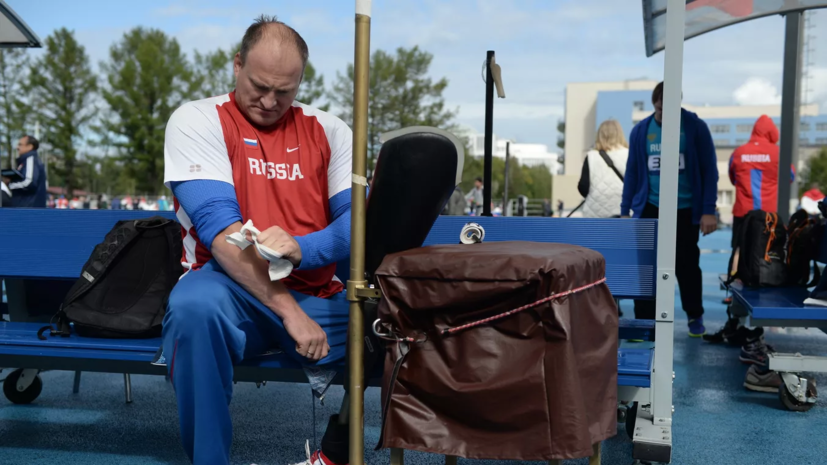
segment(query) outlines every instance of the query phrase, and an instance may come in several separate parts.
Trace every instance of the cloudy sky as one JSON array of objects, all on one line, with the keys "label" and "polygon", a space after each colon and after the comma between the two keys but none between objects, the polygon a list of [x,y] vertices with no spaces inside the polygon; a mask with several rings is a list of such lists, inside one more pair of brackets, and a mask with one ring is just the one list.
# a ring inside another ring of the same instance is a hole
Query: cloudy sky
[{"label": "cloudy sky", "polygon": [[[419,46],[435,55],[431,71],[434,78],[446,76],[450,84],[444,95],[450,107],[459,108],[459,121],[483,131],[484,85],[480,74],[487,49],[495,50],[502,69],[507,99],[495,101],[495,134],[528,143],[544,143],[556,149],[556,121],[563,117],[565,83],[583,81],[607,81],[642,78],[661,79],[664,55],[645,57],[641,0],[375,0],[371,49]],[[95,64],[107,58],[109,45],[134,26],[157,28],[177,38],[185,51],[205,51],[237,42],[252,19],[261,13],[276,14],[303,34],[310,47],[311,60],[329,82],[353,59],[353,0],[149,0],[139,1],[97,0],[5,0],[43,39],[58,27],[73,29]],[[779,103],[782,71],[784,19],[771,16],[718,31],[687,41],[685,50],[684,101],[698,105]],[[821,104],[822,113],[827,113],[827,9],[813,15],[810,66],[810,100]]]}]

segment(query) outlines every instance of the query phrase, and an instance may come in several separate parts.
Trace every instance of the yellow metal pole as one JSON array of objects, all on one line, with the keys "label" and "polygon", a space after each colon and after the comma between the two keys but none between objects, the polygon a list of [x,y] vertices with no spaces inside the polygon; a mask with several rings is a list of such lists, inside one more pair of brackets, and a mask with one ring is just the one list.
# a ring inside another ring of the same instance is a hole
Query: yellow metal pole
[{"label": "yellow metal pole", "polygon": [[349,381],[349,465],[364,465],[364,427],[363,423],[364,411],[364,367],[363,362],[364,342],[364,299],[358,293],[358,289],[366,286],[364,267],[365,256],[366,170],[369,73],[371,0],[356,0],[353,114],[353,142],[352,157],[353,161],[352,182],[351,223],[351,255],[350,278],[347,284],[347,294],[350,305],[348,357]]}]

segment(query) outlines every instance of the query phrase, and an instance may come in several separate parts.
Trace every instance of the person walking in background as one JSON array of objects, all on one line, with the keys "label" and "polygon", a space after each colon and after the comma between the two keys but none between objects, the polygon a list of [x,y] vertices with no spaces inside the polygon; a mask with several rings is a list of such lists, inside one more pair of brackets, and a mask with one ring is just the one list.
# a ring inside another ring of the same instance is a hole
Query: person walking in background
[{"label": "person walking in background", "polygon": [[562,200],[563,199],[558,199],[557,207],[558,213],[558,217],[563,217],[564,208],[564,204]]},{"label": "person walking in background", "polygon": [[598,130],[594,148],[588,152],[581,171],[581,177],[578,184],[578,191],[585,198],[581,211],[584,218],[608,218],[620,216],[620,206],[622,198],[625,170],[629,152],[628,145],[621,126],[617,120],[607,120],[600,125]]},{"label": "person walking in background", "polygon": [[543,212],[543,217],[552,217],[553,215],[552,208],[549,199],[544,199],[543,202],[542,206]]},{"label": "person walking in background", "polygon": [[22,175],[22,179],[13,181],[5,179],[11,192],[11,203],[13,207],[32,208],[47,208],[47,192],[45,168],[38,156],[39,141],[32,136],[26,135],[19,139],[17,148],[19,156],[16,161],[16,169]]},{"label": "person walking in background", "polygon": [[479,216],[482,214],[483,206],[483,181],[481,177],[477,177],[474,182],[475,186],[472,189],[465,197],[466,200],[471,202],[471,211],[475,216]]},{"label": "person walking in background", "polygon": [[[706,331],[703,321],[702,286],[702,275],[700,267],[699,232],[708,235],[717,229],[716,212],[718,172],[715,148],[707,124],[694,113],[681,108],[681,126],[680,137],[675,272],[679,287],[682,305],[688,317],[689,337],[702,337]],[[654,114],[638,123],[632,130],[621,205],[621,216],[628,218],[631,210],[636,218],[659,218],[660,171],[663,95],[663,82],[654,88],[652,99],[655,110]],[[655,319],[655,301],[635,301],[635,316],[639,319]]]},{"label": "person walking in background", "polygon": [[457,216],[461,216],[465,215],[465,210],[467,203],[460,187],[456,186],[453,192],[443,210],[443,215]]}]

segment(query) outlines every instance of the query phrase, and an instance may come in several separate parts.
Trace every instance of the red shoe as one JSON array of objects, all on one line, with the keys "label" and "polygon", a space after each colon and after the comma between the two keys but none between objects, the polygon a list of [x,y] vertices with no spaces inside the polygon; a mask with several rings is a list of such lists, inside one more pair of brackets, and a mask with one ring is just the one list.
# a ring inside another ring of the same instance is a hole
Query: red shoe
[{"label": "red shoe", "polygon": [[332,461],[323,454],[321,450],[317,450],[311,454],[310,450],[309,441],[306,441],[306,454],[307,458],[306,460],[292,465],[349,465],[347,464],[337,464]]}]

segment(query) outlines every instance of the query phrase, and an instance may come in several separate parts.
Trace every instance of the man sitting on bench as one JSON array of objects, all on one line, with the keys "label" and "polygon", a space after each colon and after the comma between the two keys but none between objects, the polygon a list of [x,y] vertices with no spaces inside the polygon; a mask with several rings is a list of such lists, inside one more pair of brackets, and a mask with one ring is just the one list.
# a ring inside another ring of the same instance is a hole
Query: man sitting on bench
[{"label": "man sitting on bench", "polygon": [[[350,249],[350,200],[352,132],[344,122],[330,114],[294,101],[308,57],[307,44],[297,32],[274,18],[263,16],[247,29],[234,63],[237,89],[229,94],[186,103],[176,110],[167,123],[165,145],[165,183],[174,192],[176,212],[182,226],[184,249],[183,263],[187,271],[171,294],[163,327],[163,348],[178,404],[182,440],[189,458],[196,464],[228,464],[232,437],[229,404],[232,393],[234,364],[277,346],[304,365],[340,364],[345,358],[348,317],[347,304],[331,305],[321,299],[344,299],[342,283],[334,277],[335,263],[347,257]],[[281,254],[295,266],[291,274],[280,281],[270,281],[267,261],[257,254],[255,246],[242,249],[226,241],[226,236],[240,231],[247,219],[264,232],[257,236],[258,242]],[[314,465],[346,464],[348,460],[348,426],[332,417],[321,447],[307,462]]]}]

